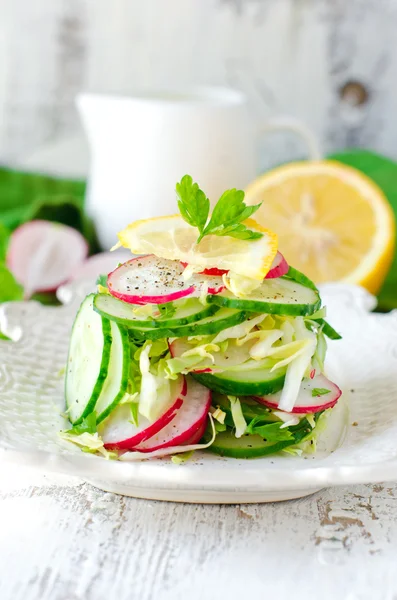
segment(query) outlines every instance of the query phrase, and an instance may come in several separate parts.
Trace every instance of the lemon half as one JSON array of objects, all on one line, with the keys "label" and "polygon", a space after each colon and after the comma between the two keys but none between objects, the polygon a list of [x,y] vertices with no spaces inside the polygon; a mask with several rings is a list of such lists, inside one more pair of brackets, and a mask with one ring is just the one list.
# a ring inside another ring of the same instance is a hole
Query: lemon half
[{"label": "lemon half", "polygon": [[280,167],[256,179],[246,190],[245,202],[249,205],[264,201],[255,216],[259,223],[276,231],[279,238],[279,248],[291,265],[302,271],[317,283],[336,281],[363,285],[372,293],[378,293],[393,260],[395,236],[395,222],[392,210],[382,191],[374,182],[357,170],[337,162],[325,161],[291,163]]}]

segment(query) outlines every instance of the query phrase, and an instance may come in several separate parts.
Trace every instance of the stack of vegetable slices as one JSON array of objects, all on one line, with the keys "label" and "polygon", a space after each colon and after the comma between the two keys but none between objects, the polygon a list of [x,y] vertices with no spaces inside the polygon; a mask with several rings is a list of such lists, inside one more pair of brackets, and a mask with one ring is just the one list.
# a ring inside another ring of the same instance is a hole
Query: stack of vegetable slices
[{"label": "stack of vegetable slices", "polygon": [[329,410],[337,403],[342,391],[324,375],[325,336],[335,340],[340,337],[325,320],[326,315],[316,286],[302,274],[288,266],[283,256],[278,252],[266,277],[254,291],[239,298],[225,287],[224,271],[213,268],[193,273],[186,281],[183,263],[146,254],[118,266],[99,287],[99,293],[89,295],[83,302],[73,327],[67,366],[65,390],[68,416],[73,426],[63,437],[79,444],[84,450],[129,459],[175,454],[201,448],[226,456],[241,458],[252,458],[282,451],[297,454],[314,449],[316,435],[322,428]]}]

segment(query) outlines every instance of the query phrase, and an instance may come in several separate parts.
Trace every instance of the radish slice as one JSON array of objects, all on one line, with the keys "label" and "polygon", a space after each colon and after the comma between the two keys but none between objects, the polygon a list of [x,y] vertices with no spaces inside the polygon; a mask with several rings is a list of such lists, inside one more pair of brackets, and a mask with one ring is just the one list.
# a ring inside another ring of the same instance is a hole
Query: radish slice
[{"label": "radish slice", "polygon": [[101,435],[106,449],[111,450],[118,450],[134,448],[138,444],[148,439],[170,423],[174,419],[183,405],[184,400],[187,390],[186,382],[184,377],[181,377],[171,383],[173,400],[172,404],[162,416],[158,420],[153,423],[140,415],[139,418],[139,425],[136,426],[132,423],[130,405],[119,405],[104,422],[104,428]]},{"label": "radish slice", "polygon": [[195,434],[193,434],[191,438],[182,444],[182,445],[186,445],[195,444],[199,442],[204,435],[207,425],[207,419],[205,419],[200,427]]},{"label": "radish slice", "polygon": [[148,255],[129,260],[108,275],[108,290],[114,296],[125,302],[136,304],[145,304],[150,303],[159,304],[177,300],[194,294],[199,295],[205,284],[208,288],[208,294],[215,294],[223,291],[225,287],[221,279],[216,281],[201,275],[195,275],[188,281],[183,280],[183,269],[180,262],[158,258],[153,255]]},{"label": "radish slice", "polygon": [[90,279],[95,281],[99,274],[107,274],[117,268],[118,264],[125,262],[131,256],[130,253],[124,252],[119,252],[104,252],[91,256],[80,265],[72,275],[70,279],[73,281],[79,279]]},{"label": "radish slice", "polygon": [[[269,271],[265,277],[265,279],[268,279],[280,277],[286,274],[289,270],[289,266],[283,255],[279,252],[277,252]],[[229,271],[221,269],[214,267],[212,268],[208,268],[203,270],[200,274],[211,276],[216,276],[221,277]],[[185,269],[188,265],[189,263],[181,262],[182,265]]]},{"label": "radish slice", "polygon": [[184,453],[192,451],[203,450],[209,447],[214,443],[216,436],[216,430],[212,416],[209,414],[208,416],[211,424],[212,436],[208,442],[188,444],[163,448],[150,452],[144,452],[132,451],[121,454],[119,458],[120,461],[136,461],[147,460],[153,458],[162,458],[173,454]]},{"label": "radish slice", "polygon": [[185,282],[182,277],[183,269],[179,262],[158,258],[153,255],[148,255],[129,260],[108,275],[108,289],[112,295],[128,303],[141,304],[151,303],[160,304],[176,300],[193,294],[195,289],[191,282]]},{"label": "radish slice", "polygon": [[66,282],[80,266],[88,255],[88,245],[83,236],[73,228],[60,224],[47,221],[36,220],[25,224],[16,229],[11,236],[7,257],[7,265],[20,283],[24,286],[25,297],[29,298],[34,292],[51,292],[56,290],[61,284]]},{"label": "radish slice", "polygon": [[289,270],[289,266],[283,255],[279,252],[277,252],[270,269],[265,278],[266,279],[270,279],[280,277],[286,274]]},{"label": "radish slice", "polygon": [[[305,378],[302,382],[298,398],[291,412],[304,414],[307,413],[313,413],[327,409],[332,407],[336,404],[342,393],[339,387],[324,375],[320,374],[315,376],[313,379]],[[254,396],[253,398],[260,403],[271,408],[277,409],[281,395],[281,391],[274,394],[260,397]],[[314,393],[318,389],[318,394]]]},{"label": "radish slice", "polygon": [[141,452],[150,452],[171,446],[176,446],[189,443],[190,438],[200,435],[202,438],[202,431],[206,424],[207,418],[211,403],[211,391],[207,388],[191,378],[187,378],[188,384],[187,389],[187,393],[182,406],[177,412],[175,419],[148,440],[135,446],[134,450]]}]

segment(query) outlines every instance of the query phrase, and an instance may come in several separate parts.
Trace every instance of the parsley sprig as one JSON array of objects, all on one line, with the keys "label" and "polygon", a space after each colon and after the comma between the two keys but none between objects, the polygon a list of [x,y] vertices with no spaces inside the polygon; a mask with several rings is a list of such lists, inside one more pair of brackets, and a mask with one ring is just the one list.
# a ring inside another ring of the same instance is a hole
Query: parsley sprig
[{"label": "parsley sprig", "polygon": [[210,202],[197,183],[193,182],[191,175],[186,175],[176,184],[177,200],[180,213],[183,219],[190,225],[197,228],[199,232],[197,244],[207,235],[227,236],[244,240],[253,240],[261,238],[263,234],[249,229],[243,222],[258,210],[262,203],[248,207],[244,201],[245,193],[241,190],[231,189],[224,192],[216,204],[210,217]]}]

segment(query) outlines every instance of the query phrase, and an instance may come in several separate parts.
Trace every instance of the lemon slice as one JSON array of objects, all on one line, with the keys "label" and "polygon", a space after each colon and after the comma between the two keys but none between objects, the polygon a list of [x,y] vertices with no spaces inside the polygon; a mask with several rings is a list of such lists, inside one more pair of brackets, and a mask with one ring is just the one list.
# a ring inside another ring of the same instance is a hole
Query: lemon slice
[{"label": "lemon slice", "polygon": [[280,250],[292,265],[306,274],[317,283],[337,281],[362,285],[374,294],[378,292],[385,278],[393,258],[395,234],[395,223],[391,207],[379,187],[358,170],[334,161],[291,163],[278,168],[257,179],[247,187],[245,200],[248,205],[264,202],[255,215],[259,223],[278,232]]},{"label": "lemon slice", "polygon": [[159,257],[174,260],[178,260],[203,269],[215,267],[221,269],[230,270],[237,274],[260,281],[265,277],[271,266],[277,251],[277,235],[261,226],[252,219],[248,219],[244,222],[250,229],[264,233],[260,239],[250,241],[237,239],[227,236],[208,235],[197,245],[198,230],[187,224],[179,215],[163,217],[137,221],[129,225],[117,235],[122,246],[128,248],[135,254],[154,254]]}]

